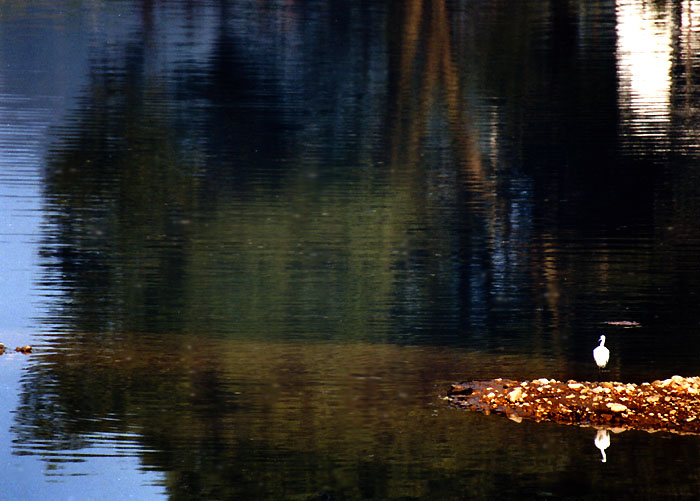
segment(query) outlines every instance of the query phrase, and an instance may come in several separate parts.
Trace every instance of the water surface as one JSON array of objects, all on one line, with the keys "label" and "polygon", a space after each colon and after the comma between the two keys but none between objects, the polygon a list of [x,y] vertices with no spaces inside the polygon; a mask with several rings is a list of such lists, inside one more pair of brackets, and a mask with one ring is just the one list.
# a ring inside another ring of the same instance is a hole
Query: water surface
[{"label": "water surface", "polygon": [[[2,355],[0,422],[7,433],[0,457],[10,479],[7,494],[24,499],[101,497],[109,499],[446,499],[512,497],[698,496],[698,437],[636,432],[613,433],[605,464],[594,444],[595,429],[506,420],[448,408],[440,398],[454,381],[495,377],[598,379],[591,351],[605,333],[612,358],[603,377],[628,382],[700,374],[698,326],[700,261],[697,92],[700,4],[627,0],[574,2],[436,1],[428,2],[76,2],[66,6],[8,1],[0,5],[0,293],[0,340],[9,346],[33,344],[33,355]],[[621,319],[640,323],[637,329],[608,325]]]}]

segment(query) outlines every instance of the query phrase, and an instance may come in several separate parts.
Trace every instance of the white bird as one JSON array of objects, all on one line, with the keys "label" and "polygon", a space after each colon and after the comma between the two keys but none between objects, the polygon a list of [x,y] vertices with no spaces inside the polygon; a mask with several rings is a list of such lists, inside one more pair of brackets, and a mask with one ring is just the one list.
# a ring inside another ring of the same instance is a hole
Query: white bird
[{"label": "white bird", "polygon": [[610,353],[608,349],[604,346],[605,340],[605,335],[601,335],[599,339],[600,345],[596,347],[593,351],[593,356],[595,361],[599,368],[604,368],[608,362]]},{"label": "white bird", "polygon": [[598,429],[594,441],[595,446],[601,451],[602,455],[602,463],[607,461],[605,450],[610,446],[610,436],[608,430],[602,429]]}]

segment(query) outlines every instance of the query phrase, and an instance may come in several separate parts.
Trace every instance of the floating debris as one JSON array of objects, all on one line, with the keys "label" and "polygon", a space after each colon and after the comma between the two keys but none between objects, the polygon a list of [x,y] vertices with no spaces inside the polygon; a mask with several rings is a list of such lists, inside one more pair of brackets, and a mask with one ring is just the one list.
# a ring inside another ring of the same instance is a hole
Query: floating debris
[{"label": "floating debris", "polygon": [[523,419],[546,420],[560,423],[682,433],[700,434],[700,377],[685,378],[680,376],[674,376],[669,379],[636,385],[617,382],[579,382],[571,380],[564,382],[544,378],[531,381],[519,381],[504,379],[466,382],[453,384],[446,400],[454,406],[483,412],[504,415],[517,421]]},{"label": "floating debris", "polygon": [[23,354],[28,354],[32,352],[32,347],[27,345],[28,346],[16,347],[15,350],[16,352],[25,353]]},{"label": "floating debris", "polygon": [[640,327],[642,326],[639,322],[626,320],[621,320],[623,321],[608,321],[602,322],[608,325],[619,326],[627,328]]}]

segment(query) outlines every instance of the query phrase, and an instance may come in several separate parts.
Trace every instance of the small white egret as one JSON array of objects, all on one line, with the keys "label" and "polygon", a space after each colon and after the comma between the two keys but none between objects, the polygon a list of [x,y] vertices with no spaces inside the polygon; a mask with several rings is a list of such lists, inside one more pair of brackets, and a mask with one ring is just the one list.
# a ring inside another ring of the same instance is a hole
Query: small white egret
[{"label": "small white egret", "polygon": [[601,451],[602,455],[602,463],[607,461],[605,450],[610,446],[610,435],[608,430],[602,429],[598,429],[596,435],[594,442],[595,446]]},{"label": "small white egret", "polygon": [[601,335],[599,339],[600,345],[596,347],[593,351],[593,356],[595,361],[599,368],[604,368],[608,362],[609,358],[609,350],[604,346],[605,340],[605,335]]}]

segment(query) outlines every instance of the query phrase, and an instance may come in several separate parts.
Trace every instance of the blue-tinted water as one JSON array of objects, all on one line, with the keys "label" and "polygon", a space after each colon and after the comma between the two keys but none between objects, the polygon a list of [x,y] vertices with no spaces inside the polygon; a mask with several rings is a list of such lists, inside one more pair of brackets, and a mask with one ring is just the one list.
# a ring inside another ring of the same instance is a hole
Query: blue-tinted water
[{"label": "blue-tinted water", "polygon": [[[700,373],[697,338],[700,261],[697,93],[700,4],[627,0],[573,3],[488,1],[478,2],[146,2],[4,3],[0,8],[0,339],[10,350],[0,357],[0,422],[6,438],[0,451],[7,496],[17,499],[149,499],[443,499],[473,497],[584,497],[698,495],[698,437],[636,432],[613,433],[605,464],[593,443],[596,430],[510,420],[449,409],[440,398],[454,381],[497,377],[598,379],[591,351],[605,332],[612,357],[604,378],[633,382]],[[624,319],[641,324],[633,329],[607,324]],[[31,356],[12,351],[25,343],[35,347]]]}]

